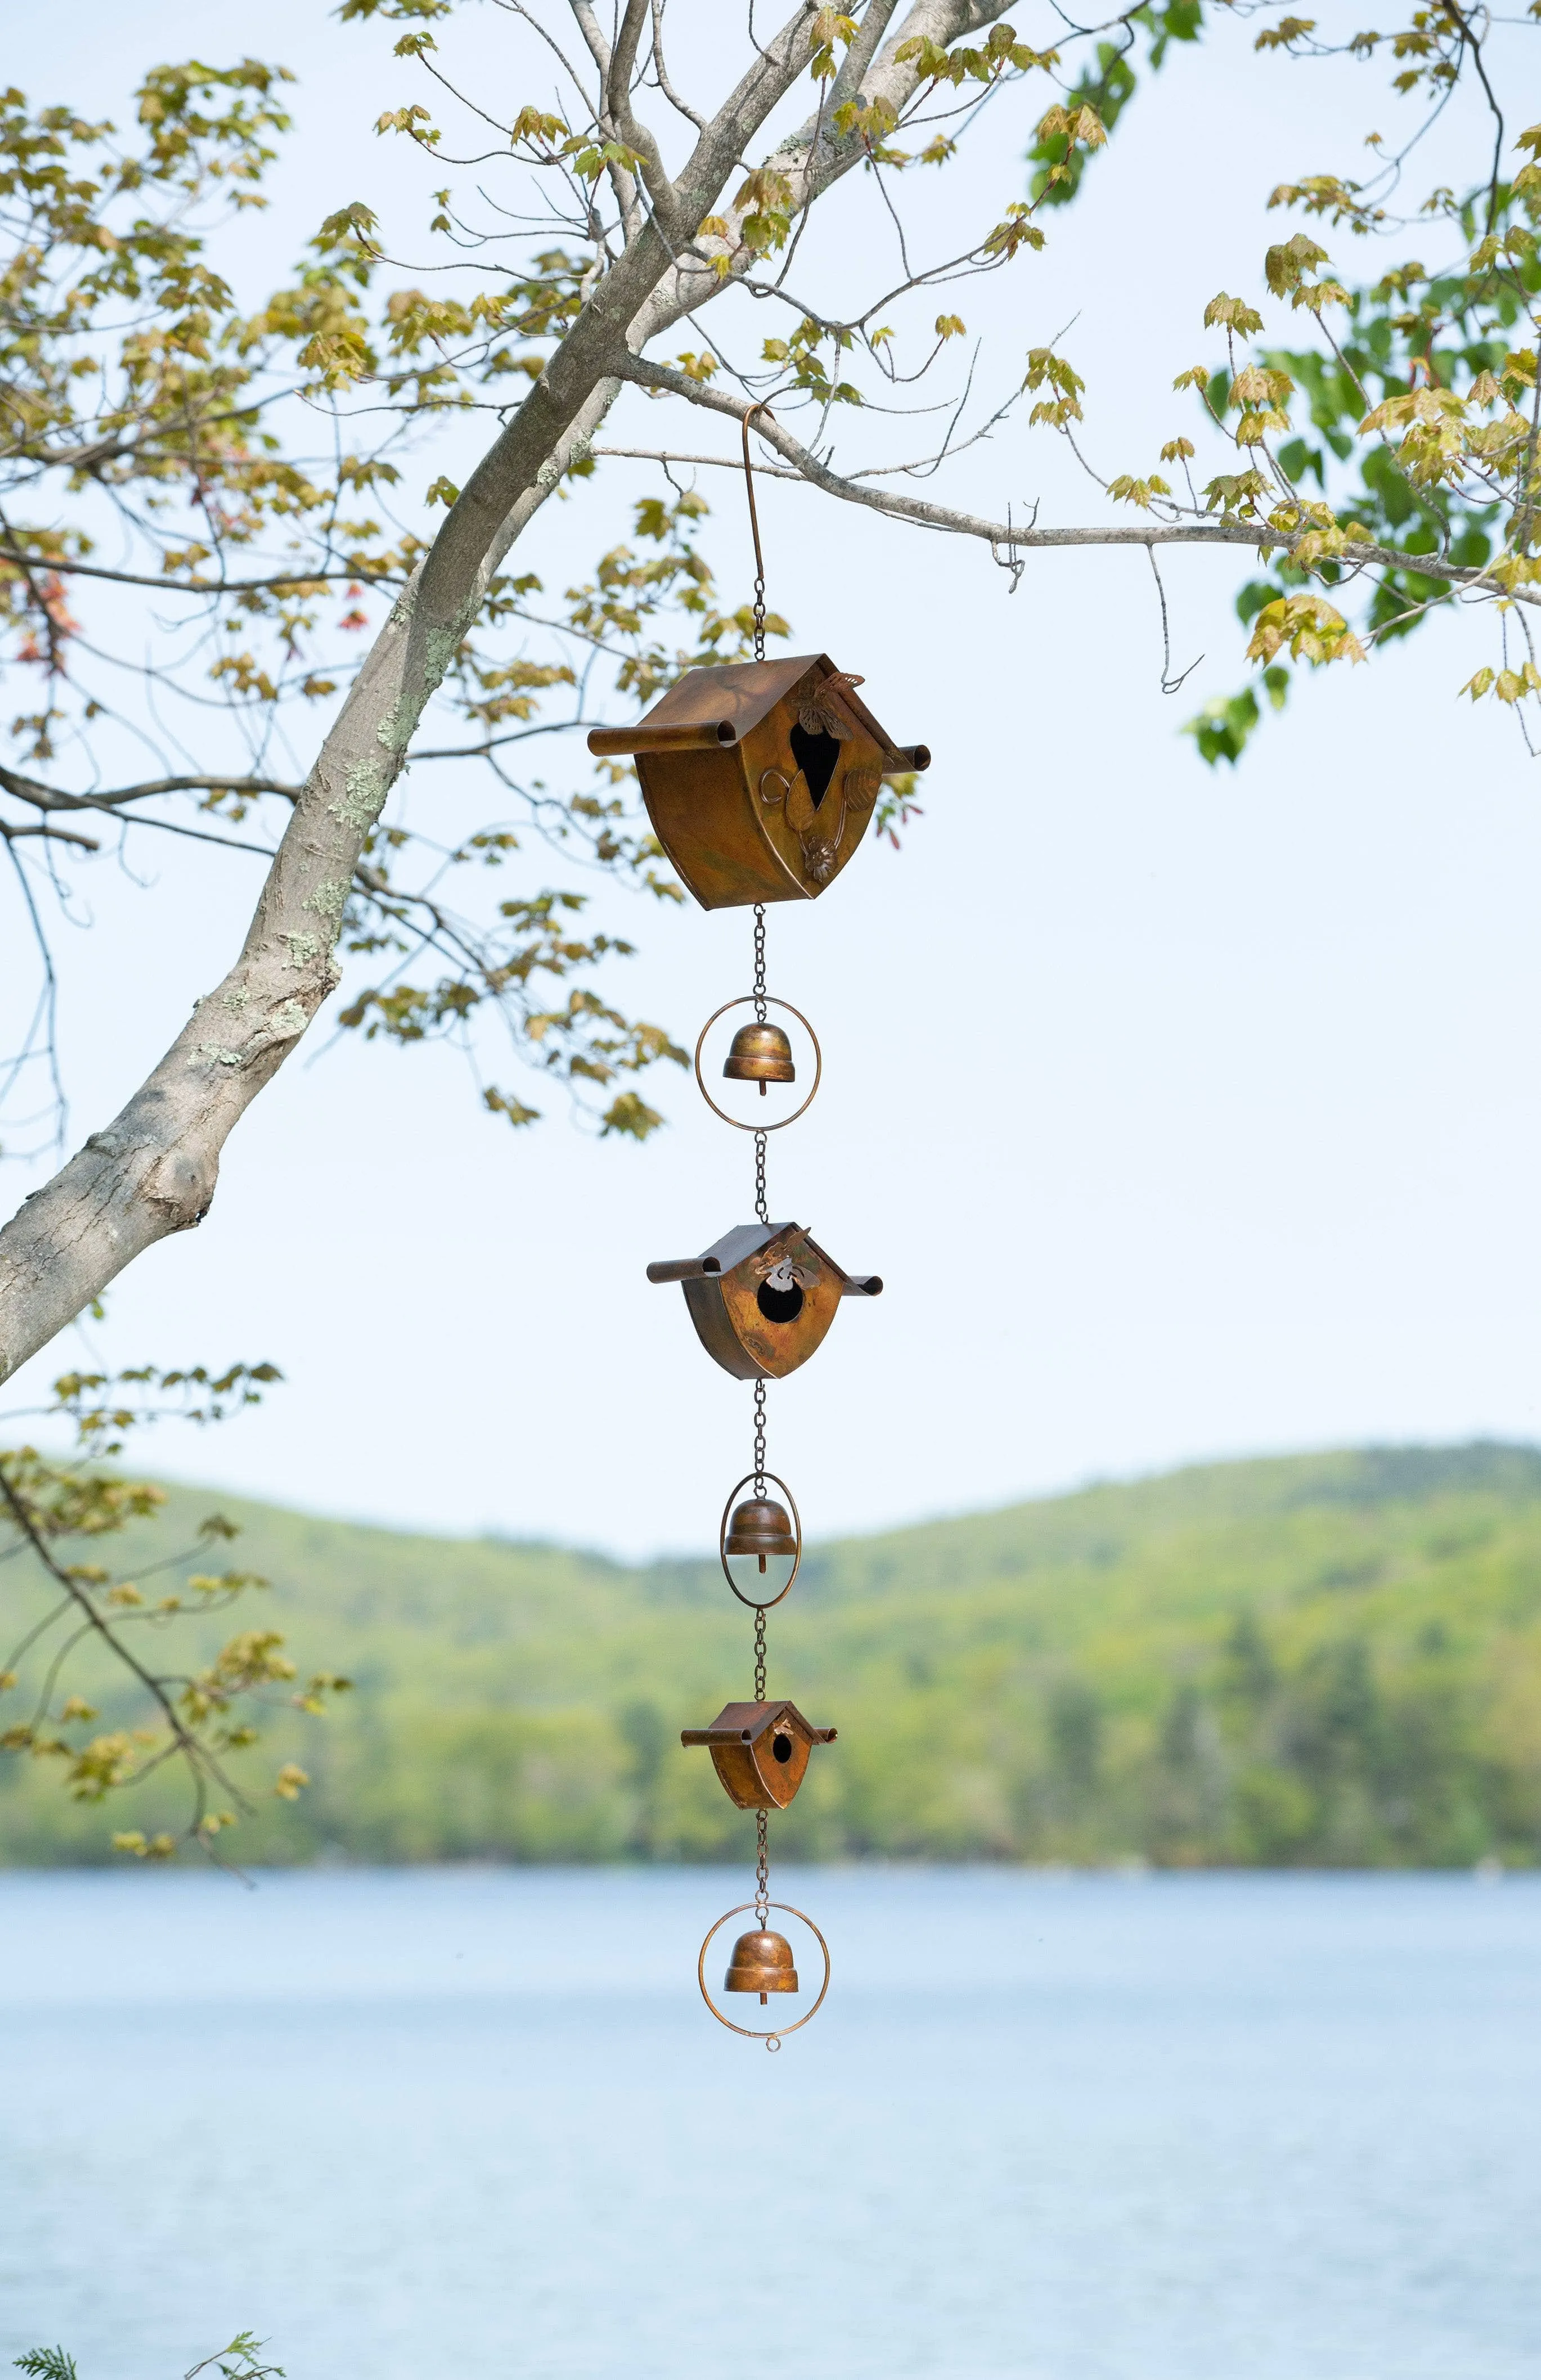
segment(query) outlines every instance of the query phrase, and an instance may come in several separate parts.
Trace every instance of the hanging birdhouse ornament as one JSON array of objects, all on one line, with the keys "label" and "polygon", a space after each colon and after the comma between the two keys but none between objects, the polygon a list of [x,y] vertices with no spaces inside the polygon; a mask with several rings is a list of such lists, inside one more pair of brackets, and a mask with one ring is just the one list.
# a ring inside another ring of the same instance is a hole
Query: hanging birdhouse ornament
[{"label": "hanging birdhouse ornament", "polygon": [[728,1704],[708,1729],[682,1730],[682,1746],[708,1746],[718,1776],[731,1800],[740,1808],[764,1810],[788,1807],[804,1780],[812,1746],[835,1742],[836,1729],[814,1729],[791,1701]]},{"label": "hanging birdhouse ornament", "polygon": [[930,763],[928,747],[897,745],[855,692],[863,680],[819,654],[688,670],[643,719],[631,727],[592,730],[587,741],[594,755],[633,758],[653,829],[684,882],[705,909],[819,897],[848,862],[867,832],[884,777],[924,771]]},{"label": "hanging birdhouse ornament", "polygon": [[[753,1700],[727,1703],[710,1726],[682,1730],[682,1746],[709,1749],[717,1777],[735,1807],[757,1814],[756,1897],[717,1919],[700,1947],[697,1974],[704,2001],[722,2025],[774,2051],[821,2008],[831,1975],[828,1946],[812,1918],[769,1896],[769,1817],[795,1799],[815,1747],[835,1742],[836,1729],[813,1727],[792,1700],[767,1697],[766,1615],[789,1593],[802,1565],[802,1522],[791,1489],[766,1463],[766,1383],[799,1369],[821,1346],[843,1297],[875,1298],[884,1286],[878,1275],[846,1273],[800,1223],[771,1221],[766,1184],[767,1138],[804,1114],[821,1085],[823,1053],[807,1018],[766,990],[765,904],[819,895],[851,856],[868,827],[883,777],[928,767],[927,749],[897,747],[855,693],[861,680],[819,654],[770,664],[764,658],[764,573],[747,444],[750,414],[744,421],[744,460],[756,557],[754,662],[689,671],[637,726],[590,734],[594,753],[634,756],[650,819],[679,874],[704,907],[755,905],[753,990],[721,1005],[701,1029],[694,1058],[697,1085],[720,1120],[755,1135],[755,1222],[732,1229],[698,1256],[649,1263],[649,1281],[678,1284],[703,1348],[733,1378],[754,1382],[753,1463],[723,1504],[718,1545],[723,1574],[734,1596],[754,1611]],[[708,1980],[707,1959],[721,1930],[752,1908],[756,1924],[734,1941],[721,1989],[769,2002],[803,1991],[793,1944],[768,1921],[779,1910],[809,1931],[823,1970],[812,2005],[790,2022],[758,2027],[740,2024],[719,2005]],[[721,1076],[734,1084],[801,1086],[790,1037],[770,1010],[795,1018],[813,1044],[813,1078],[795,1107],[766,1123],[743,1122],[714,1097],[702,1064],[708,1032],[732,1009],[753,1011],[734,1033]]]},{"label": "hanging birdhouse ornament", "polygon": [[679,1281],[698,1338],[708,1353],[734,1378],[751,1379],[783,1378],[807,1361],[822,1342],[843,1296],[877,1297],[883,1288],[880,1276],[848,1274],[796,1223],[758,1223],[735,1227],[698,1257],[658,1261],[648,1265],[648,1280],[656,1283]]}]

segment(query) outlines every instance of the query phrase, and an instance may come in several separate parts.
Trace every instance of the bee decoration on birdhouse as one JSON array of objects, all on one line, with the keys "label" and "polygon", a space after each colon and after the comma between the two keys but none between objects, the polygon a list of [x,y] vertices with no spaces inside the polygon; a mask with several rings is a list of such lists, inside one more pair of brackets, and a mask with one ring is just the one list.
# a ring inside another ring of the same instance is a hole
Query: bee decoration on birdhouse
[{"label": "bee decoration on birdhouse", "polygon": [[[682,1730],[683,1746],[708,1748],[718,1778],[736,1808],[756,1813],[756,1895],[717,1919],[701,1945],[697,1975],[706,2005],[723,2026],[774,2049],[818,2013],[831,1983],[829,1946],[811,1917],[769,1896],[769,1815],[789,1806],[804,1782],[813,1748],[836,1742],[835,1728],[814,1728],[793,1701],[767,1697],[767,1614],[789,1594],[803,1560],[802,1522],[790,1487],[766,1465],[766,1384],[799,1369],[822,1345],[842,1299],[880,1295],[880,1277],[845,1272],[800,1223],[771,1221],[766,1183],[767,1138],[805,1114],[822,1081],[822,1050],[807,1017],[766,989],[765,910],[770,902],[818,898],[852,857],[871,820],[884,778],[928,768],[928,747],[897,746],[859,697],[862,679],[820,653],[770,663],[765,657],[765,577],[747,441],[755,406],[743,418],[743,458],[756,560],[753,662],[688,670],[635,727],[593,731],[588,747],[599,756],[632,756],[655,832],[680,876],[702,907],[754,905],[754,988],[720,1006],[702,1026],[695,1052],[695,1078],[714,1115],[755,1137],[755,1221],[732,1228],[698,1256],[649,1263],[649,1281],[679,1284],[701,1346],[732,1377],[754,1383],[753,1463],[724,1502],[719,1534],[720,1566],[734,1595],[754,1612],[753,1700],[727,1703],[710,1725]],[[721,1988],[729,1995],[795,1996],[804,1989],[791,1942],[768,1922],[775,1910],[806,1926],[823,1962],[813,2003],[793,2022],[760,2028],[737,2023],[718,2004],[707,1977],[707,1957],[722,1927],[752,1909],[755,1925],[735,1939]],[[733,1010],[751,1011],[732,1036],[721,1079],[758,1090],[747,1120],[712,1093],[704,1059],[709,1033]],[[813,1061],[811,1079],[798,1077],[799,1057],[783,1017],[803,1028]],[[758,1109],[774,1089],[796,1102]]]}]

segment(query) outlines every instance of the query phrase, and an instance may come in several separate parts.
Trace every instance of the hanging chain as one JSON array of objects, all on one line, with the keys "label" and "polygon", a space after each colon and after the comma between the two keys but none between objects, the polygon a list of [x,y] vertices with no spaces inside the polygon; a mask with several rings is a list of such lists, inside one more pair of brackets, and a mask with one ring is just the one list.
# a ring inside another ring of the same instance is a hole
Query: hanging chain
[{"label": "hanging chain", "polygon": [[[767,408],[756,406],[745,415],[742,426],[744,471],[756,564],[753,612],[753,648],[756,662],[764,662],[766,628],[765,575],[749,449],[749,427],[755,414]],[[769,1920],[768,1813],[757,1812],[757,1852],[755,1906],[757,1923],[763,1931]],[[758,1023],[767,1022],[764,905],[755,905],[753,1006]],[[758,1498],[766,1493],[765,1382],[759,1378],[755,1385],[755,1420],[754,1484]],[[755,1132],[755,1201],[757,1217],[763,1225],[769,1222],[766,1169],[767,1136],[763,1131]],[[754,1698],[763,1704],[766,1694],[766,1616],[763,1609],[756,1609]],[[780,2048],[780,2039],[771,2034],[767,2048]]]},{"label": "hanging chain", "polygon": [[[754,970],[753,999],[757,1021],[762,1026],[767,1020],[765,943],[765,912],[763,904],[756,904],[754,913]],[[762,1224],[770,1220],[766,1180],[767,1134],[757,1130],[754,1135],[756,1215]],[[767,1087],[762,1079],[759,1087],[762,1096]]]},{"label": "hanging chain", "polygon": [[754,586],[753,627],[754,655],[757,662],[763,662],[765,658],[766,609],[764,567],[753,485],[749,446],[749,425],[757,413],[769,411],[768,407],[758,405],[750,407],[743,419],[742,429],[744,470],[756,562],[756,575]]}]

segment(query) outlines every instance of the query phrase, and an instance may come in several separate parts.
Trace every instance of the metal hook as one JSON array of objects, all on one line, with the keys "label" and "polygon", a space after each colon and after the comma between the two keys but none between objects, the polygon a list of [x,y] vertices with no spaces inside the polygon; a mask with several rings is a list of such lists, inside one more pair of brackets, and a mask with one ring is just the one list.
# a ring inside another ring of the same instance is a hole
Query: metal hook
[{"label": "metal hook", "polygon": [[755,660],[763,662],[765,656],[765,575],[756,502],[753,488],[749,439],[750,424],[758,414],[763,413],[773,419],[769,404],[758,403],[749,407],[742,419],[743,465],[756,563],[755,599],[753,610]]}]

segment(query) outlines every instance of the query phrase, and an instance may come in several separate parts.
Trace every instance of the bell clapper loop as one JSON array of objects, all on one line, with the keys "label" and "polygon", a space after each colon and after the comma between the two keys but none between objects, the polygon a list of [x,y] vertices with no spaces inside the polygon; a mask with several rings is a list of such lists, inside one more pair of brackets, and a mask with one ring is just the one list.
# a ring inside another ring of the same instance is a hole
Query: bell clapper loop
[{"label": "bell clapper loop", "polygon": [[[790,1002],[765,992],[762,987],[725,1002],[706,1020],[697,1041],[694,1066],[698,1086],[712,1112],[734,1128],[759,1135],[784,1129],[803,1115],[818,1093],[821,1082],[822,1058],[819,1040],[807,1016]],[[755,1012],[755,1021],[735,1032],[722,1075],[729,1080],[758,1081],[763,1093],[769,1082],[795,1082],[796,1076],[791,1044],[782,1026],[771,1024],[763,1012],[773,1007],[793,1017],[807,1035],[816,1058],[813,1083],[802,1103],[788,1114],[771,1123],[747,1122],[730,1114],[709,1091],[703,1069],[704,1044],[711,1027],[733,1009],[747,1005]]]},{"label": "bell clapper loop", "polygon": [[[804,1537],[796,1502],[786,1482],[766,1468],[744,1475],[732,1489],[723,1509],[720,1529],[720,1560],[728,1584],[739,1600],[752,1609],[770,1609],[785,1597],[799,1572]],[[770,1557],[792,1557],[793,1569],[776,1593],[759,1598],[744,1591],[729,1567],[730,1558],[754,1555],[761,1571]],[[754,1488],[754,1496],[740,1504],[736,1500],[745,1487]],[[770,1486],[779,1490],[785,1505],[768,1495]]]},{"label": "bell clapper loop", "polygon": [[726,2029],[746,2038],[761,2040],[773,2052],[783,2039],[808,2023],[820,2009],[829,1988],[831,1970],[828,1943],[813,1919],[792,1904],[769,1900],[765,1910],[783,1912],[805,1925],[815,1938],[822,1959],[822,1978],[812,2006],[794,2022],[765,2029],[738,2025],[717,2005],[706,1978],[706,1959],[716,1936],[734,1917],[754,1912],[756,1930],[736,1939],[723,1989],[758,1995],[768,2005],[770,1995],[801,1993],[791,1944],[781,1935],[770,1930],[756,1903],[745,1903],[723,1913],[712,1925],[701,1945],[698,1968],[698,1985],[707,2007]]}]

